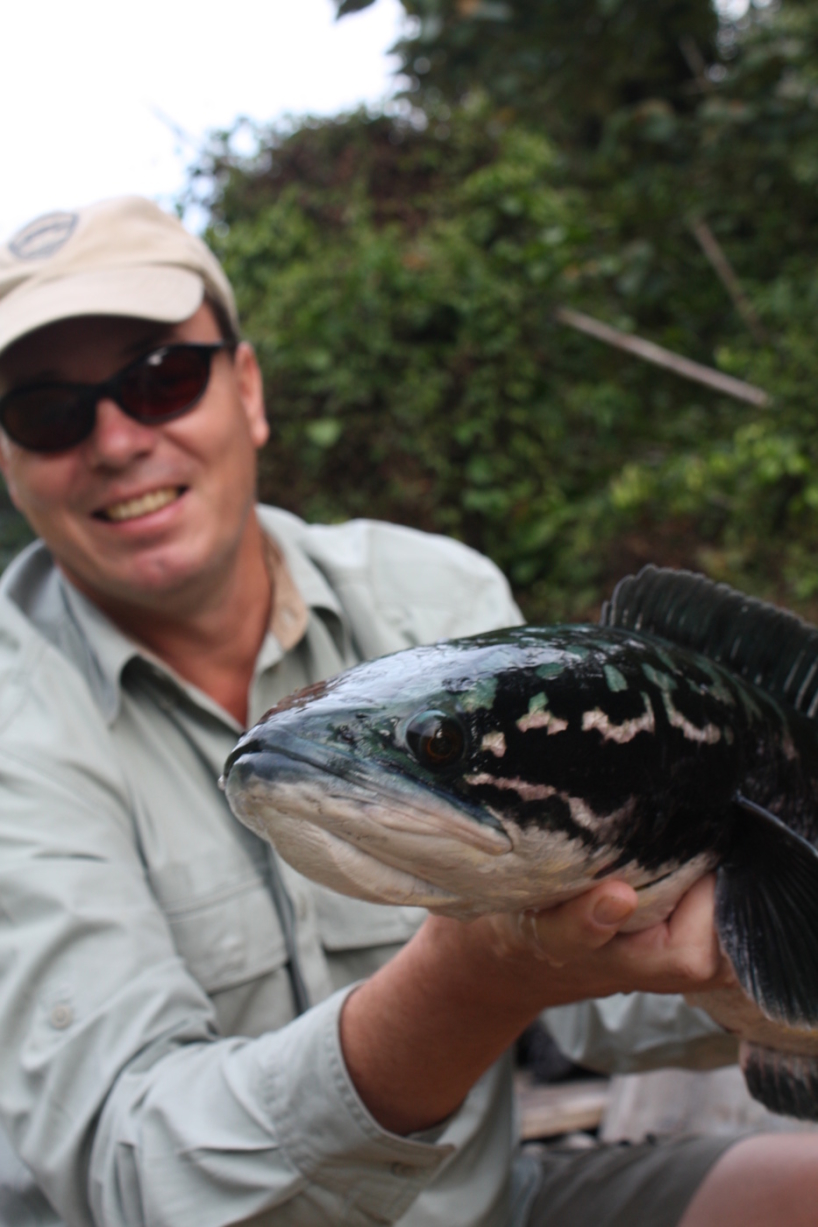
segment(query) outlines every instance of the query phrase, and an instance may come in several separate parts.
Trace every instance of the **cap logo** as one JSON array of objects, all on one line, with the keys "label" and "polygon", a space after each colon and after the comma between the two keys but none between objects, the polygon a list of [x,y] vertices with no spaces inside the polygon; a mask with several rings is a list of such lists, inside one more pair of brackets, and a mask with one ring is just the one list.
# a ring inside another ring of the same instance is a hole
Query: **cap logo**
[{"label": "cap logo", "polygon": [[8,243],[9,251],[17,258],[23,260],[36,260],[48,258],[56,254],[70,238],[78,222],[78,213],[52,212],[33,220],[16,233]]}]

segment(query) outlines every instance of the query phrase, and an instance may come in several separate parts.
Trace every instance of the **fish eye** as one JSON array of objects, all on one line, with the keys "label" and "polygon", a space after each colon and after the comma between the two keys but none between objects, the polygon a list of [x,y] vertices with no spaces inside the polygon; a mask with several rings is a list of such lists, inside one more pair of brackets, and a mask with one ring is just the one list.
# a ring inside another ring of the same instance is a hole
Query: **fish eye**
[{"label": "fish eye", "polygon": [[463,753],[466,742],[465,733],[458,720],[445,712],[429,710],[417,714],[410,719],[405,730],[405,739],[413,753],[421,765],[433,771],[443,769],[452,765],[459,760]]}]

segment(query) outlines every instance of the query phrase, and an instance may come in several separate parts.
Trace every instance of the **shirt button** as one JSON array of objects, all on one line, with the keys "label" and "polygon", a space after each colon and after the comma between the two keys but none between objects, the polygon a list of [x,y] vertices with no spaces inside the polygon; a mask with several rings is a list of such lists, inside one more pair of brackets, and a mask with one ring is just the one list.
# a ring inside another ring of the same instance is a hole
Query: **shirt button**
[{"label": "shirt button", "polygon": [[390,1167],[392,1174],[398,1177],[407,1177],[415,1174],[415,1167],[409,1164],[398,1162],[393,1162]]},{"label": "shirt button", "polygon": [[68,1004],[64,1003],[60,1003],[53,1006],[50,1015],[50,1022],[53,1027],[58,1030],[66,1029],[74,1020],[74,1009]]}]

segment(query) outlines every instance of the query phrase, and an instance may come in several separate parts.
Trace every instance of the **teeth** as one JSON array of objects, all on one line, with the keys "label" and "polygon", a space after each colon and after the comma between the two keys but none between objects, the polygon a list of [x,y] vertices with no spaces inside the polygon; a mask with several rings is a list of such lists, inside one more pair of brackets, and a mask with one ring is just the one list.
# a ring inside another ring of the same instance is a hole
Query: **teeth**
[{"label": "teeth", "polygon": [[103,514],[108,520],[121,521],[149,514],[160,509],[175,500],[180,494],[180,487],[171,487],[154,491],[139,497],[114,504],[106,508]]}]

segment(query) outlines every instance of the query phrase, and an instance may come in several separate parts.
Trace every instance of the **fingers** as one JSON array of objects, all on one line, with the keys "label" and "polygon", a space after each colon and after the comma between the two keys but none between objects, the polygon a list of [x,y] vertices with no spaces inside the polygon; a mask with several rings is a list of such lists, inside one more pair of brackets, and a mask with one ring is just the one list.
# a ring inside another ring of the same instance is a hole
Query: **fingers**
[{"label": "fingers", "polygon": [[636,987],[647,991],[664,992],[686,992],[727,982],[730,977],[729,965],[722,955],[714,925],[714,905],[715,877],[709,874],[690,889],[667,920],[640,932],[619,936],[610,953],[619,963],[625,974],[631,968]]},{"label": "fingers", "polygon": [[694,981],[708,981],[717,975],[723,962],[714,922],[715,888],[715,876],[710,874],[695,884],[682,899],[668,921],[668,949],[677,956],[680,971]]},{"label": "fingers", "polygon": [[[637,891],[622,881],[606,880],[575,899],[547,910],[483,917],[490,930],[490,946],[496,956],[515,964],[519,978],[543,987],[552,997],[550,1004],[624,992],[641,991],[663,993],[706,992],[732,981],[729,963],[722,955],[714,926],[714,879],[711,874],[694,885],[667,920],[641,931],[624,933],[620,931],[638,906]],[[536,974],[537,964],[548,974]]]},{"label": "fingers", "polygon": [[524,949],[556,969],[575,961],[580,961],[588,952],[597,950],[610,941],[634,911],[638,902],[636,892],[624,882],[606,881],[575,899],[552,908],[496,918],[498,934],[518,949]]},{"label": "fingers", "polygon": [[609,943],[637,907],[638,897],[633,888],[623,882],[611,881],[600,884],[576,899],[554,908],[526,914],[528,921],[528,936],[534,950],[554,967],[562,967],[590,951],[595,951]]}]

